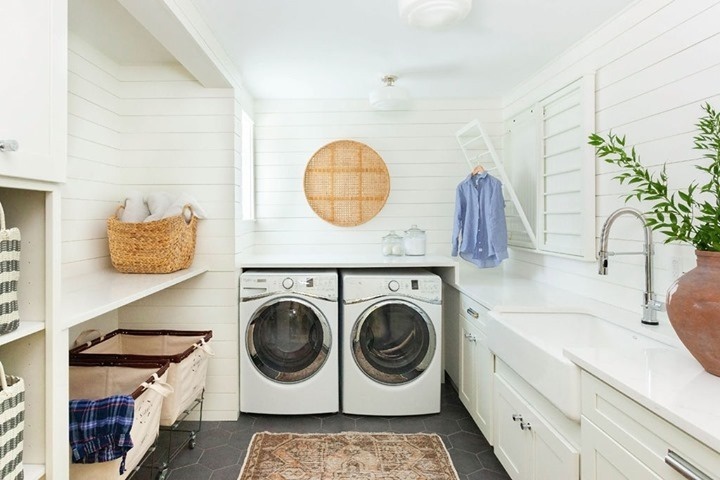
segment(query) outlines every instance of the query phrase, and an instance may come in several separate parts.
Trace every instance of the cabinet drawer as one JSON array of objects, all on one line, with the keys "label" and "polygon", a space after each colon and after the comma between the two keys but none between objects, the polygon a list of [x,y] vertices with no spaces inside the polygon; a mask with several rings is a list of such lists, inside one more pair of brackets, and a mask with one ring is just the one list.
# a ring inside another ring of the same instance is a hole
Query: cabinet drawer
[{"label": "cabinet drawer", "polygon": [[613,439],[632,455],[663,479],[672,480],[688,479],[666,463],[666,459],[670,451],[706,476],[696,477],[720,480],[720,453],[713,450],[644,407],[588,373],[583,372],[582,381],[582,414]]},{"label": "cabinet drawer", "polygon": [[478,302],[464,294],[460,294],[460,315],[470,321],[478,325],[481,330],[485,332],[488,316],[488,309],[483,306]]}]

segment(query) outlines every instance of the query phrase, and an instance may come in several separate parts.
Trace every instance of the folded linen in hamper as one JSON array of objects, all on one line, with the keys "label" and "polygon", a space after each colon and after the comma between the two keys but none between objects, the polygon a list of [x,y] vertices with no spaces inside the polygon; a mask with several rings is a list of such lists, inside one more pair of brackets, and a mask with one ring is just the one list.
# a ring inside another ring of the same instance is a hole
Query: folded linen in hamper
[{"label": "folded linen in hamper", "polygon": [[122,457],[118,473],[122,475],[125,471],[125,460],[127,453],[133,446],[130,432],[134,417],[134,400],[132,396],[126,395],[117,395],[95,400],[81,399],[69,401],[70,421],[70,442],[72,450],[72,463],[94,463],[111,461]]}]

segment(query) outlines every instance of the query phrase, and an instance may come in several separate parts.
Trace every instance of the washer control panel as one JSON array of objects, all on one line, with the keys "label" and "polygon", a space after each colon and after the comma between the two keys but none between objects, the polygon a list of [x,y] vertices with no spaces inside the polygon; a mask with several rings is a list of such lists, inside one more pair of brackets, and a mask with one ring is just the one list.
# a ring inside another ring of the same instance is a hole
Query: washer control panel
[{"label": "washer control panel", "polygon": [[242,274],[240,281],[240,298],[263,297],[274,294],[281,294],[292,293],[336,300],[338,295],[338,280],[336,274],[319,274],[312,272],[270,272],[266,274],[259,272]]}]

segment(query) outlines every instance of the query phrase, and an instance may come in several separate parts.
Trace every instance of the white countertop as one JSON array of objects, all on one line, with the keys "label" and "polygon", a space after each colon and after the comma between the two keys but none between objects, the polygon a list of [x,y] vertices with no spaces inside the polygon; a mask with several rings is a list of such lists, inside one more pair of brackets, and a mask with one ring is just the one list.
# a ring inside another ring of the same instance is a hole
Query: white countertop
[{"label": "white countertop", "polygon": [[661,348],[618,352],[592,348],[566,349],[565,355],[580,367],[681,429],[716,451],[720,452],[720,378],[707,373],[687,351],[671,348]]},{"label": "white countertop", "polygon": [[514,274],[504,268],[480,269],[469,263],[452,257],[439,255],[392,257],[356,254],[340,255],[314,255],[274,254],[245,256],[241,262],[243,268],[363,268],[404,267],[454,267],[455,273],[446,277],[460,291],[490,309],[502,310],[562,308],[577,308],[667,344],[667,348],[619,352],[600,349],[578,348],[565,350],[566,356],[580,367],[667,420],[720,453],[720,410],[717,406],[720,398],[720,378],[707,373],[702,368],[680,343],[670,325],[665,323],[657,327],[644,326],[640,322],[640,312],[632,312]]},{"label": "white countertop", "polygon": [[239,263],[243,269],[252,268],[375,268],[398,267],[457,267],[458,263],[456,259],[448,256],[438,255],[408,256],[384,256],[380,254],[355,254],[351,253],[345,254],[297,254],[288,253],[284,254],[251,254],[242,256]]}]

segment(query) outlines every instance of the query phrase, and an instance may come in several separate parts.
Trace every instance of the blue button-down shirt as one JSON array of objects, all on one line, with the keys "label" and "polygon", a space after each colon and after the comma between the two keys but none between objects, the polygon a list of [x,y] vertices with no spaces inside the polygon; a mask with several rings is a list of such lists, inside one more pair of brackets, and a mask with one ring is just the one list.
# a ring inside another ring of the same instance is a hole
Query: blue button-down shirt
[{"label": "blue button-down shirt", "polygon": [[501,181],[485,172],[475,175],[470,175],[457,186],[456,193],[456,202],[452,240],[452,256],[458,256],[473,263],[482,268],[496,267],[508,257],[507,244],[507,231]]}]

